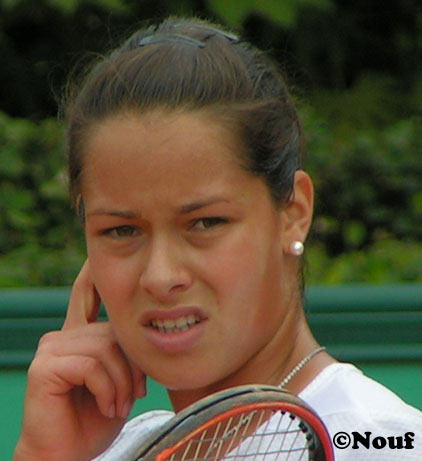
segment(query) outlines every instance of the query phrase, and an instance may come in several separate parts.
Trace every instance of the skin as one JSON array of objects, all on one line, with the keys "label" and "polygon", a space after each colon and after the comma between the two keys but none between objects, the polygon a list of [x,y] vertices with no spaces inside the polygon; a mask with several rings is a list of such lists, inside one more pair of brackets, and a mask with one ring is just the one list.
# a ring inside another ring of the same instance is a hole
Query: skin
[{"label": "skin", "polygon": [[[88,260],[75,283],[64,328],[43,338],[30,370],[23,431],[14,459],[83,460],[103,451],[120,431],[134,400],[145,394],[145,374],[166,385],[175,412],[211,393],[231,386],[257,382],[278,385],[297,363],[318,346],[307,327],[300,301],[297,279],[298,262],[289,247],[294,240],[305,241],[312,217],[313,199],[312,183],[304,171],[296,171],[293,195],[288,204],[275,208],[264,180],[245,171],[241,166],[242,146],[236,137],[206,113],[151,113],[142,115],[126,112],[102,121],[91,130],[85,142],[81,190],[86,212],[85,226]],[[151,340],[144,319],[152,309],[165,317],[182,306],[195,306],[201,317],[194,338],[178,347],[177,342],[164,349]],[[313,359],[289,384],[288,389],[297,393],[333,359],[323,352]],[[101,324],[96,321],[100,296],[105,303],[110,322]],[[39,425],[39,413],[45,404],[52,409]]]}]

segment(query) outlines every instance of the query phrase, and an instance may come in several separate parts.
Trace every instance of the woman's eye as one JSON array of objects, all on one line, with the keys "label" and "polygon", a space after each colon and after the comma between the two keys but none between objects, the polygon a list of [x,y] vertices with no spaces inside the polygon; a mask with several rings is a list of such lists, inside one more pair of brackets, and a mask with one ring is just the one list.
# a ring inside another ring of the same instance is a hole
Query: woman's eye
[{"label": "woman's eye", "polygon": [[225,219],[217,217],[211,217],[207,218],[202,218],[198,220],[195,222],[193,227],[198,230],[205,230],[216,226],[223,223],[228,222]]},{"label": "woman's eye", "polygon": [[136,236],[138,232],[134,226],[125,225],[127,226],[121,226],[109,229],[107,229],[101,233],[105,235],[118,239],[117,238],[131,237]]}]

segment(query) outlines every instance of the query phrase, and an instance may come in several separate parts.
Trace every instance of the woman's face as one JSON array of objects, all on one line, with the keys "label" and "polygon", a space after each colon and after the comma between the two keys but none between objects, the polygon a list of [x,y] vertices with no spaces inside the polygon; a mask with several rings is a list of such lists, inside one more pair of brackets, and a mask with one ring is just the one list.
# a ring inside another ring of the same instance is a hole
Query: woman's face
[{"label": "woman's face", "polygon": [[171,389],[194,389],[209,387],[230,376],[235,376],[252,367],[256,380],[272,359],[276,344],[287,340],[280,337],[279,331],[289,311],[296,274],[283,251],[283,213],[273,207],[268,189],[263,180],[250,174],[239,166],[240,145],[232,134],[204,114],[173,114],[153,113],[141,116],[128,113],[101,121],[90,133],[85,144],[82,189],[86,210],[86,239],[93,281],[105,305],[119,342],[128,357],[147,374]]}]

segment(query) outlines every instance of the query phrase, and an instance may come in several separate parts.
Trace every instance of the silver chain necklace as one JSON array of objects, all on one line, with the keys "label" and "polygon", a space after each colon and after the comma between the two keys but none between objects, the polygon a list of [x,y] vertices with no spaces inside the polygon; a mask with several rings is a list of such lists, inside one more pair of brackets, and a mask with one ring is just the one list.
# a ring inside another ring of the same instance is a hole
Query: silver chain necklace
[{"label": "silver chain necklace", "polygon": [[296,374],[311,360],[314,356],[323,351],[327,348],[325,347],[319,347],[306,356],[303,360],[298,363],[293,369],[282,381],[279,385],[278,387],[283,388],[287,385]]},{"label": "silver chain necklace", "polygon": [[[298,363],[293,369],[283,380],[278,387],[282,388],[291,381],[291,380],[317,353],[324,351],[327,347],[319,347],[306,356],[303,360]],[[228,438],[234,433],[237,433],[237,431],[251,420],[256,412],[254,411],[249,414],[245,416],[243,416],[240,422],[225,433],[223,437],[217,442],[212,443],[207,452],[206,457],[219,445],[220,445]]]}]

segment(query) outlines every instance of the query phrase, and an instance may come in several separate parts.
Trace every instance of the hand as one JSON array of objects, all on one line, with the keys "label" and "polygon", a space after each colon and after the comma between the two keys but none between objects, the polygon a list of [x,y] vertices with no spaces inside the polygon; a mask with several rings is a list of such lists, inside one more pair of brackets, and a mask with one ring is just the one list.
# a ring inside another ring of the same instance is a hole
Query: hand
[{"label": "hand", "polygon": [[110,322],[97,322],[100,303],[100,298],[90,278],[88,260],[84,265],[73,286],[66,318],[62,330],[48,333],[41,338],[38,349],[28,372],[28,381],[24,412],[23,429],[15,451],[14,461],[25,460],[83,461],[90,460],[105,450],[121,430],[133,404],[134,399],[145,395],[145,375],[126,358],[115,338]]}]

